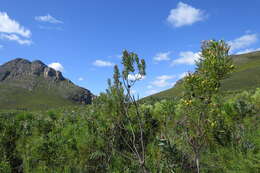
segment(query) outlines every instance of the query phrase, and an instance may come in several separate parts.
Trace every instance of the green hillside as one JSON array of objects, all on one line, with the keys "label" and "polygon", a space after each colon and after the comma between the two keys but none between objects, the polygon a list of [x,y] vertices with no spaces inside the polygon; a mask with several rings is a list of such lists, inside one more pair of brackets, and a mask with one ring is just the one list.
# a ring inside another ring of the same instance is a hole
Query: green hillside
[{"label": "green hillside", "polygon": [[0,89],[1,93],[3,93],[0,97],[0,108],[3,109],[15,109],[22,110],[26,109],[31,110],[38,110],[39,109],[43,110],[45,109],[66,106],[78,105],[78,103],[73,101],[68,98],[70,96],[66,96],[67,92],[71,92],[69,91],[74,89],[69,89],[61,90],[58,88],[47,88],[47,83],[43,83],[41,86],[31,91],[30,90],[19,87],[9,86],[11,85],[6,84],[2,84],[0,85]]},{"label": "green hillside", "polygon": [[[245,54],[237,55],[233,55],[232,57],[233,61],[236,66],[236,69],[229,78],[223,81],[222,86],[222,91],[225,92],[238,92],[241,90],[249,90],[254,89],[258,87],[260,87],[260,51],[256,51],[258,52],[253,52]],[[165,98],[169,98],[182,95],[182,85],[180,80],[173,88],[163,91],[147,97],[144,99],[150,98],[154,98],[158,99]]]}]

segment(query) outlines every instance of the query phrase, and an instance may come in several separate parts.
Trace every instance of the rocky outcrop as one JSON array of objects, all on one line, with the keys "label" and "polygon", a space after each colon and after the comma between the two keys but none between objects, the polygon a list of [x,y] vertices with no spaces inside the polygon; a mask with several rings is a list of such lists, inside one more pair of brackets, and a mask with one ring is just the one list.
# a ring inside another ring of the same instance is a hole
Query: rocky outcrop
[{"label": "rocky outcrop", "polygon": [[48,67],[44,69],[44,78],[52,78],[56,76],[56,71],[54,69],[50,68],[48,68]]},{"label": "rocky outcrop", "polygon": [[94,96],[90,91],[83,88],[79,88],[81,89],[70,98],[76,102],[78,102],[82,104],[89,104],[91,103],[93,98],[94,98]]},{"label": "rocky outcrop", "polygon": [[49,67],[45,67],[43,71],[43,74],[44,78],[49,79],[47,78],[54,79],[56,81],[60,81],[65,80],[65,79],[60,71],[57,71]]},{"label": "rocky outcrop", "polygon": [[10,73],[9,71],[5,71],[1,72],[0,70],[0,81],[1,81],[5,80]]},{"label": "rocky outcrop", "polygon": [[40,75],[44,72],[45,68],[48,68],[45,64],[38,60],[37,61],[33,61],[31,64],[31,71],[32,73],[30,74],[36,75]]}]

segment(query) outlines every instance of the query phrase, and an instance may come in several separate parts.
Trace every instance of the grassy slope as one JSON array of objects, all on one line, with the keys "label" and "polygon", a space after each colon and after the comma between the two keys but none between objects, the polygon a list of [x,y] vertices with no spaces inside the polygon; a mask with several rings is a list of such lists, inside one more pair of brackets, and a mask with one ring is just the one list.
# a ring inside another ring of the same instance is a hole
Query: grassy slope
[{"label": "grassy slope", "polygon": [[15,85],[20,85],[24,82],[24,83],[28,83],[26,81],[17,81],[10,83],[12,84],[6,83],[0,85],[0,109],[17,109],[40,110],[44,110],[50,108],[55,108],[65,106],[71,106],[78,105],[77,103],[73,102],[66,98],[66,94],[69,92],[73,92],[77,89],[70,83],[66,82],[61,82],[57,84],[51,84],[47,82],[42,79],[39,79],[37,87],[31,91],[27,89],[20,87],[15,87]]},{"label": "grassy slope", "polygon": [[75,105],[75,104],[68,100],[63,98],[58,95],[53,91],[48,91],[47,93],[45,89],[39,89],[36,91],[29,91],[25,89],[19,88],[11,88],[7,86],[2,86],[1,85],[0,90],[5,92],[5,94],[1,96],[0,101],[0,108],[3,109],[46,109],[56,107],[71,105]]},{"label": "grassy slope", "polygon": [[[233,61],[236,66],[237,67],[235,72],[227,79],[223,80],[222,91],[240,92],[238,91],[243,90],[249,90],[254,89],[258,87],[260,87],[260,51],[256,52],[254,52],[240,55],[236,55],[232,57]],[[175,85],[175,87],[147,97],[145,99],[153,97],[154,98],[159,98],[157,99],[166,98],[170,98],[174,96],[180,96],[182,93],[183,87],[180,83]]]}]

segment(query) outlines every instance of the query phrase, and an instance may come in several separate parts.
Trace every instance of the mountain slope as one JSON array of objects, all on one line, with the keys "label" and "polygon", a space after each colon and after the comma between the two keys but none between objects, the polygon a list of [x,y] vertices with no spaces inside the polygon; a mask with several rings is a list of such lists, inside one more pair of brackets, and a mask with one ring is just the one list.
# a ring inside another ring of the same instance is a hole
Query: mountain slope
[{"label": "mountain slope", "polygon": [[35,61],[31,62],[25,59],[18,58],[4,64],[0,66],[0,109],[43,109],[64,106],[82,104],[90,104],[93,97],[93,94],[89,90],[79,87],[74,84],[69,80],[63,77],[62,73],[51,68],[46,65],[40,61]]},{"label": "mountain slope", "polygon": [[[236,69],[227,80],[226,78],[222,83],[222,88],[221,88],[223,92],[229,91],[230,92],[238,92],[242,90],[249,90],[254,89],[258,87],[260,87],[260,51],[256,51],[258,52],[253,52],[245,54],[237,55],[232,55],[232,57],[233,61],[236,66]],[[183,87],[181,83],[181,81],[180,81],[172,88],[155,94],[147,97],[143,99],[152,98],[150,97],[159,99],[164,98],[170,98],[176,96],[181,96],[183,92]]]}]

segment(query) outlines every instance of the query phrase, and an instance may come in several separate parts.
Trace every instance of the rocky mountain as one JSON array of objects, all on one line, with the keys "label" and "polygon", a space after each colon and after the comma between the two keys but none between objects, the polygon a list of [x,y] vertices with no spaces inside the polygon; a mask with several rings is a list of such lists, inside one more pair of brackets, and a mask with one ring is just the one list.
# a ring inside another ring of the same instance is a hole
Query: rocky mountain
[{"label": "rocky mountain", "polygon": [[89,90],[77,86],[63,76],[61,72],[49,67],[39,60],[31,62],[25,59],[18,58],[4,64],[0,66],[0,109],[17,108],[21,109],[40,108],[45,108],[61,106],[80,104],[90,104],[94,96]]}]

